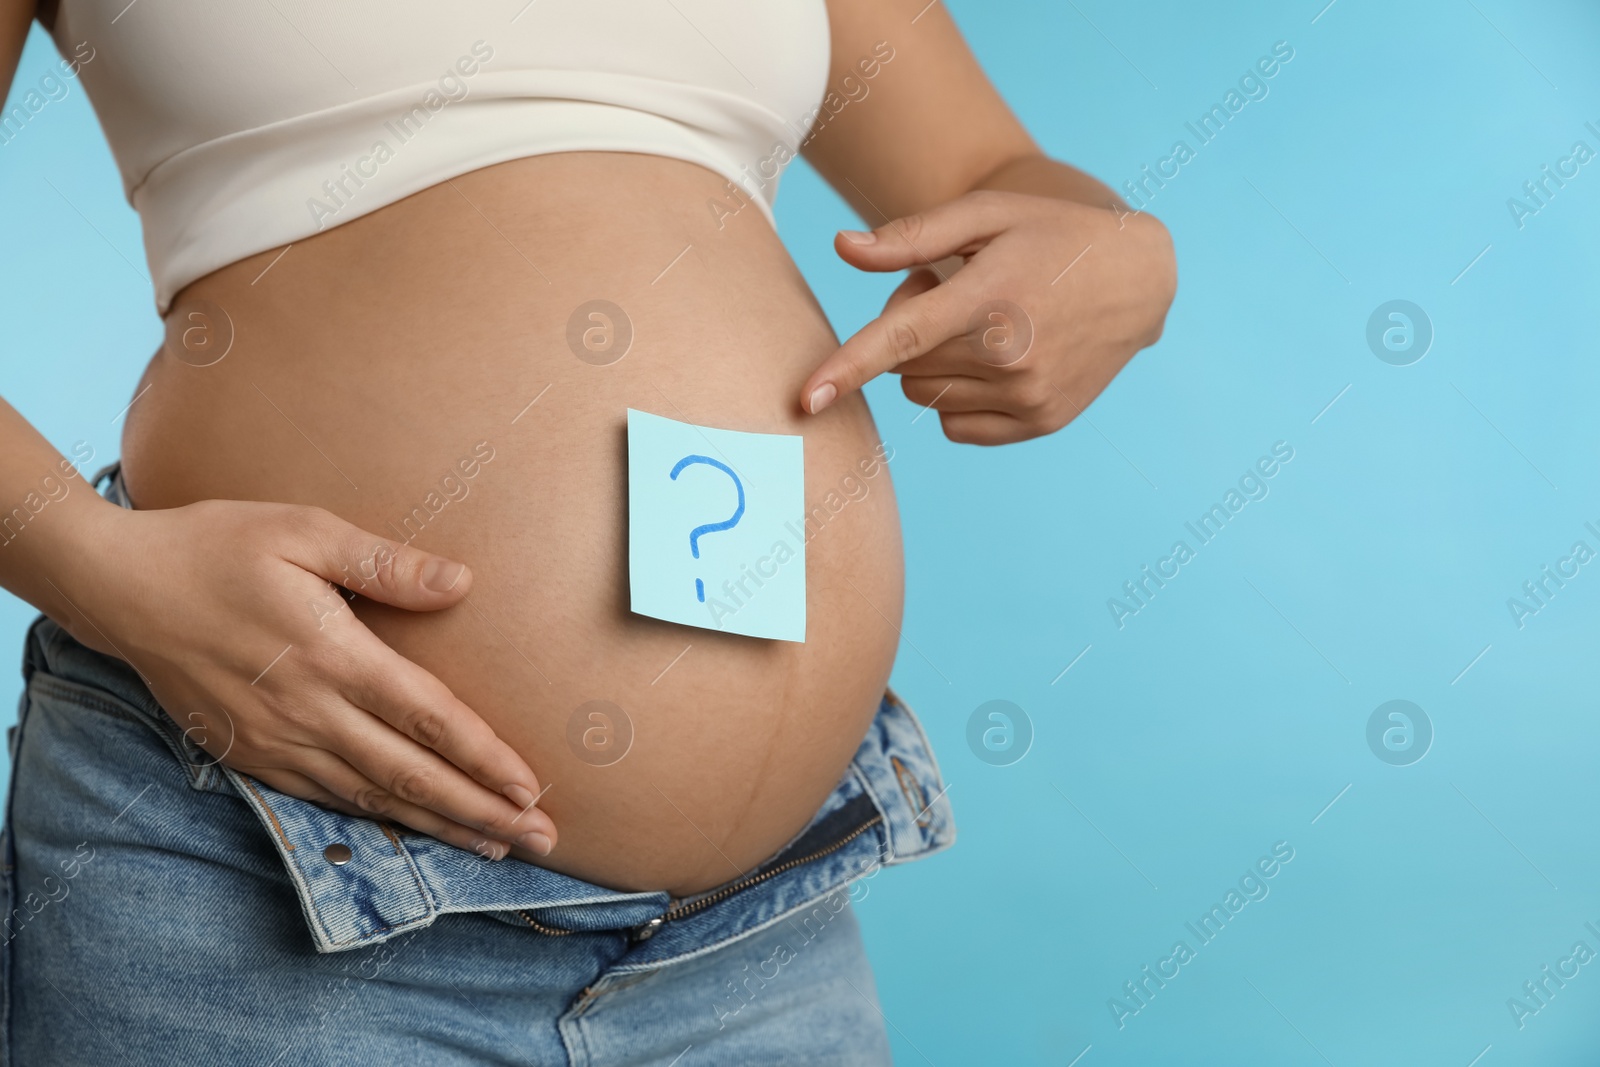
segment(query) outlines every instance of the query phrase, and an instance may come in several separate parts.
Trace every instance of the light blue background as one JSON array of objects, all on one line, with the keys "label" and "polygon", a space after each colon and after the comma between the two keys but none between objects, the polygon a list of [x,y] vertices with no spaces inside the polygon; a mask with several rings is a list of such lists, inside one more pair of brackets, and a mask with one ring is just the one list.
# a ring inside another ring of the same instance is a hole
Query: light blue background
[{"label": "light blue background", "polygon": [[[1505,202],[1571,146],[1600,115],[1600,14],[1592,5],[1484,0],[1189,3],[959,3],[952,7],[987,69],[1045,148],[1119,185],[1155,160],[1277,40],[1291,42],[1296,58],[1151,204],[1177,240],[1181,287],[1162,342],[1133,362],[1083,419],[1048,439],[992,451],[952,445],[886,379],[869,387],[903,506],[909,577],[905,646],[893,682],[923,716],[942,758],[962,836],[950,854],[875,877],[861,911],[899,1061],[908,1064],[1375,1064],[1591,1064],[1600,1038],[1600,966],[1589,965],[1519,1033],[1504,1002],[1569,948],[1600,915],[1597,573],[1588,567],[1519,632],[1505,603],[1600,518],[1594,327],[1600,168],[1592,163],[1519,232]],[[109,459],[141,360],[159,341],[136,223],[80,89],[0,152],[5,223],[0,298],[6,348],[3,393],[64,449],[81,438]],[[832,193],[798,165],[778,201],[781,230],[842,336],[874,317],[896,278],[860,276],[831,254],[831,230],[856,221]],[[1292,443],[1296,459],[1121,632],[1104,605],[1278,439]],[[1119,1033],[1105,1004],[1280,839],[1297,851],[1270,887]],[[1437,331],[1430,354],[1410,368],[1380,363],[1363,340],[1368,314],[1396,297],[1421,304]],[[965,748],[966,717],[998,697],[1021,704],[1037,730],[1031,752],[1012,767],[987,766]],[[1408,768],[1380,763],[1364,741],[1369,713],[1397,697],[1423,706],[1438,734],[1426,759]],[[30,82],[54,56],[37,30],[19,78]],[[13,649],[31,612],[11,602],[0,619]],[[915,48],[910,24],[891,43]]]}]

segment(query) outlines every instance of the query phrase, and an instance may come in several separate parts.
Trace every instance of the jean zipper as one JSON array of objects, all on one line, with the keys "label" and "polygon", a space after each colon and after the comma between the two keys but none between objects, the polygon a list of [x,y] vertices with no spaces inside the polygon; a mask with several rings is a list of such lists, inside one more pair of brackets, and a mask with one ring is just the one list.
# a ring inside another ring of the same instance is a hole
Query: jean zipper
[{"label": "jean zipper", "polygon": [[[736,893],[838,850],[868,830],[882,823],[883,817],[879,813],[844,836],[825,847],[783,863],[768,870],[741,879],[714,893],[688,903],[671,907],[661,915],[632,929],[630,939],[635,942],[649,940],[665,923],[692,915],[721,901]],[[518,910],[514,913],[536,931],[549,936],[562,936],[580,931],[548,926],[537,921],[525,910]]]}]

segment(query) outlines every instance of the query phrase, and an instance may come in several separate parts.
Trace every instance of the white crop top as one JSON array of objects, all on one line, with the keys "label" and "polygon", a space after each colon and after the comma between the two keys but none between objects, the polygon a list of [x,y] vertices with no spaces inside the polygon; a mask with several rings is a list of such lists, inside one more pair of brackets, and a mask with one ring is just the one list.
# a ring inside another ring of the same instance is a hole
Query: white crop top
[{"label": "white crop top", "polygon": [[739,184],[769,221],[779,175],[810,130],[825,89],[829,63],[829,26],[822,0],[135,0],[61,0],[52,34],[64,57],[87,41],[94,52],[78,71],[118,165],[128,200],[141,217],[158,310],[165,315],[175,293],[194,280],[247,256],[306,237],[466,172],[515,158],[574,150],[638,151],[696,162]]}]

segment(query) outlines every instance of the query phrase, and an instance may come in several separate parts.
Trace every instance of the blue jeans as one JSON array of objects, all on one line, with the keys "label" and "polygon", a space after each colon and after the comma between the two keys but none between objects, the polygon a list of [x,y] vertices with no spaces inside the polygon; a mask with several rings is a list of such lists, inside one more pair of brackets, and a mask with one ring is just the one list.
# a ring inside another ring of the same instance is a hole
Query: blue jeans
[{"label": "blue jeans", "polygon": [[923,857],[952,843],[955,827],[934,758],[915,716],[890,692],[848,770],[807,828],[742,879],[681,902],[662,892],[621,892],[508,858],[500,863],[385,823],[339,814],[286,795],[215,762],[159,706],[128,664],[86,648],[45,616],[28,633],[18,725],[11,732],[12,781],[3,840],[5,917],[0,927],[0,1064],[348,1064],[728,1065],[888,1063],[888,1042],[851,902],[880,867]]}]

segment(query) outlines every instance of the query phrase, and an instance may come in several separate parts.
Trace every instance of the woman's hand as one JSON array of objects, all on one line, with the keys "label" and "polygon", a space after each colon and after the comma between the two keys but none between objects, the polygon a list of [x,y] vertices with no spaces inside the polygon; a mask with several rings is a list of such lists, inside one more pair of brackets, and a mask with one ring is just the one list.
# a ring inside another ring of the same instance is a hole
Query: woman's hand
[{"label": "woman's hand", "polygon": [[542,856],[557,839],[552,821],[535,806],[539,781],[526,763],[440,681],[384,644],[351,612],[335,582],[374,600],[413,611],[436,611],[461,602],[472,581],[465,566],[368,533],[319,508],[235,501],[207,501],[169,510],[101,509],[94,538],[105,577],[78,592],[69,631],[86,645],[131,662],[185,733],[219,761],[286,793],[351,814],[388,819],[494,859],[504,858],[513,843]]},{"label": "woman's hand", "polygon": [[[1168,231],[1151,216],[1032,194],[982,190],[968,193],[921,214],[895,220],[869,233],[841,232],[834,241],[839,256],[862,270],[882,271],[916,268],[889,298],[884,310],[824,362],[802,388],[802,403],[812,414],[884,371],[898,372],[907,398],[938,411],[945,434],[951,441],[991,445],[1022,441],[1061,429],[1095,398],[1136,352],[1158,340],[1176,287],[1176,267]],[[942,284],[932,269],[933,262],[959,253],[966,263]]]}]

